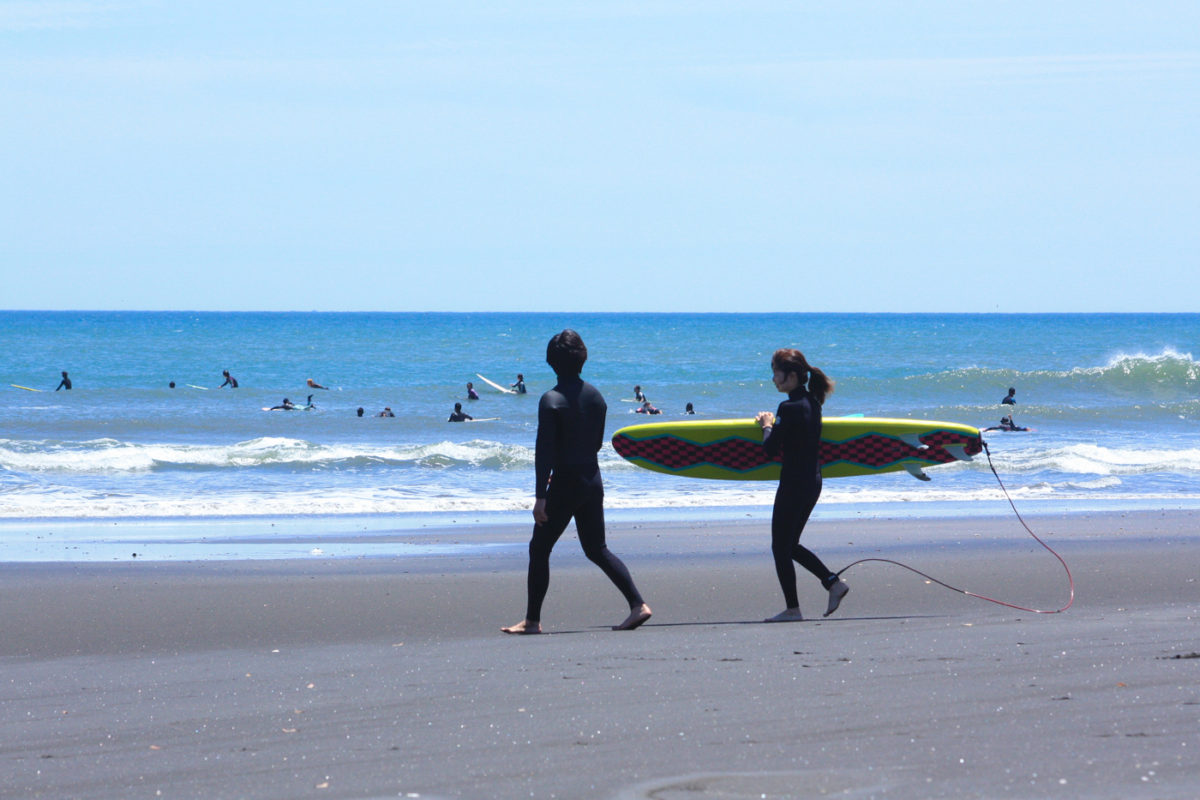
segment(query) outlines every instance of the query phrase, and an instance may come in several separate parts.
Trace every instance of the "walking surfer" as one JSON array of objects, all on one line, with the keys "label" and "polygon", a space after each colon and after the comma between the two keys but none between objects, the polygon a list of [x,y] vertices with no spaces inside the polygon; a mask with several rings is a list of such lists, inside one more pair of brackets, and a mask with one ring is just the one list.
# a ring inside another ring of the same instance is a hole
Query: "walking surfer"
[{"label": "walking surfer", "polygon": [[820,580],[829,595],[825,616],[833,614],[849,588],[813,553],[798,542],[822,489],[819,454],[823,402],[835,385],[820,369],[810,366],[801,352],[794,349],[779,349],[772,356],[773,381],[778,391],[788,395],[774,415],[767,411],[760,412],[755,418],[763,430],[765,450],[773,457],[782,454],[780,480],[775,498],[772,519],[772,550],[778,579],[785,598],[787,608],[766,622],[786,622],[803,620],[798,600],[794,561],[799,563]]},{"label": "walking surfer", "polygon": [[652,612],[639,593],[626,566],[606,547],[603,511],[603,488],[597,454],[603,444],[607,406],[599,390],[581,379],[580,373],[587,358],[587,348],[578,333],[568,329],[552,337],[547,346],[546,361],[556,372],[557,384],[540,398],[535,453],[535,524],[529,547],[526,616],[521,622],[501,629],[510,634],[541,634],[541,607],[549,585],[549,557],[553,547],[573,517],[579,540],[586,557],[600,567],[625,597],[631,613],[613,630],[633,630],[650,618]]}]

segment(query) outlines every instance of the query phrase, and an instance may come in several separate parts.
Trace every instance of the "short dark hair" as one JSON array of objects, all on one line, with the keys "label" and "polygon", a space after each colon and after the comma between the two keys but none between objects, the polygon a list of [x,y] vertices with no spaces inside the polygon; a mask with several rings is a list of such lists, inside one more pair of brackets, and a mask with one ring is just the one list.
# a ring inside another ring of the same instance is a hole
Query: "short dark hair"
[{"label": "short dark hair", "polygon": [[578,333],[570,329],[565,329],[551,338],[547,346],[546,361],[558,375],[565,376],[579,375],[588,357],[587,347]]}]

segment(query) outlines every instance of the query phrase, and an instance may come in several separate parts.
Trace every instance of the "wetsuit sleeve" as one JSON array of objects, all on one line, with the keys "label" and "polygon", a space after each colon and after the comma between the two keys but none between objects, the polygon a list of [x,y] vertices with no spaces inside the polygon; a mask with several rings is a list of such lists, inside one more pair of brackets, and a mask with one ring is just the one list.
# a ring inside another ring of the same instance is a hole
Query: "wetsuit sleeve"
[{"label": "wetsuit sleeve", "polygon": [[546,497],[554,461],[559,433],[559,420],[556,406],[552,392],[548,392],[540,399],[538,413],[538,428],[535,449],[535,497],[541,499]]},{"label": "wetsuit sleeve", "polygon": [[595,413],[598,417],[598,422],[596,431],[595,452],[599,452],[603,446],[605,439],[604,435],[606,422],[607,405],[599,391],[593,388],[594,397]]},{"label": "wetsuit sleeve", "polygon": [[763,446],[768,456],[774,458],[778,456],[783,445],[786,433],[784,416],[785,410],[782,402],[776,412],[774,424],[764,432]]}]

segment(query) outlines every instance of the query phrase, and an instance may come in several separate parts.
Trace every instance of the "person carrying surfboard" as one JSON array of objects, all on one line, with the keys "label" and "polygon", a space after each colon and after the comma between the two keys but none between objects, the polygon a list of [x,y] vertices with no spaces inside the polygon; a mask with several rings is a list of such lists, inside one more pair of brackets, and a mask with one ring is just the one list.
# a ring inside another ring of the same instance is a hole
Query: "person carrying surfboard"
[{"label": "person carrying surfboard", "polygon": [[603,508],[603,488],[597,455],[603,443],[607,406],[598,389],[579,378],[588,350],[577,332],[567,329],[550,338],[545,359],[557,374],[557,385],[540,397],[535,454],[535,501],[533,512],[535,523],[529,549],[526,615],[521,622],[501,629],[508,634],[540,634],[541,607],[549,585],[549,558],[552,549],[570,521],[574,518],[578,539],[587,558],[600,567],[628,601],[631,613],[612,630],[634,630],[651,617],[651,609],[644,601],[624,563],[606,547]]},{"label": "person carrying surfboard", "polygon": [[777,575],[787,604],[784,611],[763,621],[770,622],[790,622],[803,620],[798,600],[794,560],[817,577],[828,592],[828,604],[824,616],[828,616],[836,610],[850,588],[815,555],[798,542],[821,492],[822,484],[819,455],[823,401],[833,391],[834,383],[823,371],[810,365],[800,350],[779,348],[773,355],[771,363],[774,383],[778,391],[788,395],[775,414],[765,410],[755,416],[763,431],[763,446],[771,457],[781,456],[781,471],[772,514],[772,549]]}]

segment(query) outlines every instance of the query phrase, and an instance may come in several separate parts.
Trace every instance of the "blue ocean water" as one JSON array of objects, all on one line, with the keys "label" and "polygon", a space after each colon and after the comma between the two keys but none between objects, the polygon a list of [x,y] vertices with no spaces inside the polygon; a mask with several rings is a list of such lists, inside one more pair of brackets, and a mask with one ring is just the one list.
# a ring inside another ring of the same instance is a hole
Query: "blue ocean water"
[{"label": "blue ocean water", "polygon": [[[1200,506],[1200,315],[654,314],[40,312],[0,311],[0,522],[136,519],[142,521],[391,515],[398,526],[440,515],[483,514],[524,521],[531,501],[537,397],[554,382],[543,356],[547,338],[567,326],[580,331],[590,350],[585,375],[609,402],[608,432],[646,419],[632,412],[632,388],[638,383],[666,418],[680,418],[688,401],[706,418],[748,416],[778,404],[767,364],[775,347],[797,346],[838,382],[825,413],[933,419],[992,426],[1005,411],[997,404],[1010,385],[1017,389],[1016,421],[1033,432],[986,434],[994,463],[1016,500],[1047,508],[1175,508]],[[932,469],[930,484],[903,474],[828,481],[817,514],[904,513],[935,515],[967,503],[1007,510],[985,459]],[[769,515],[773,485],[698,481],[651,473],[626,464],[607,446],[601,455],[610,513],[637,516]],[[523,372],[529,395],[503,395],[476,377],[477,372],[507,386]],[[286,397],[301,403],[312,393],[315,411],[263,412]],[[484,422],[447,423],[456,401]],[[239,389],[218,388],[225,368],[239,381]],[[61,370],[69,371],[74,389],[55,392]],[[473,381],[481,399],[466,401],[466,382]],[[3,536],[20,536],[19,526],[5,524]],[[309,377],[329,390],[306,388]],[[389,406],[395,418],[375,416]]]}]

